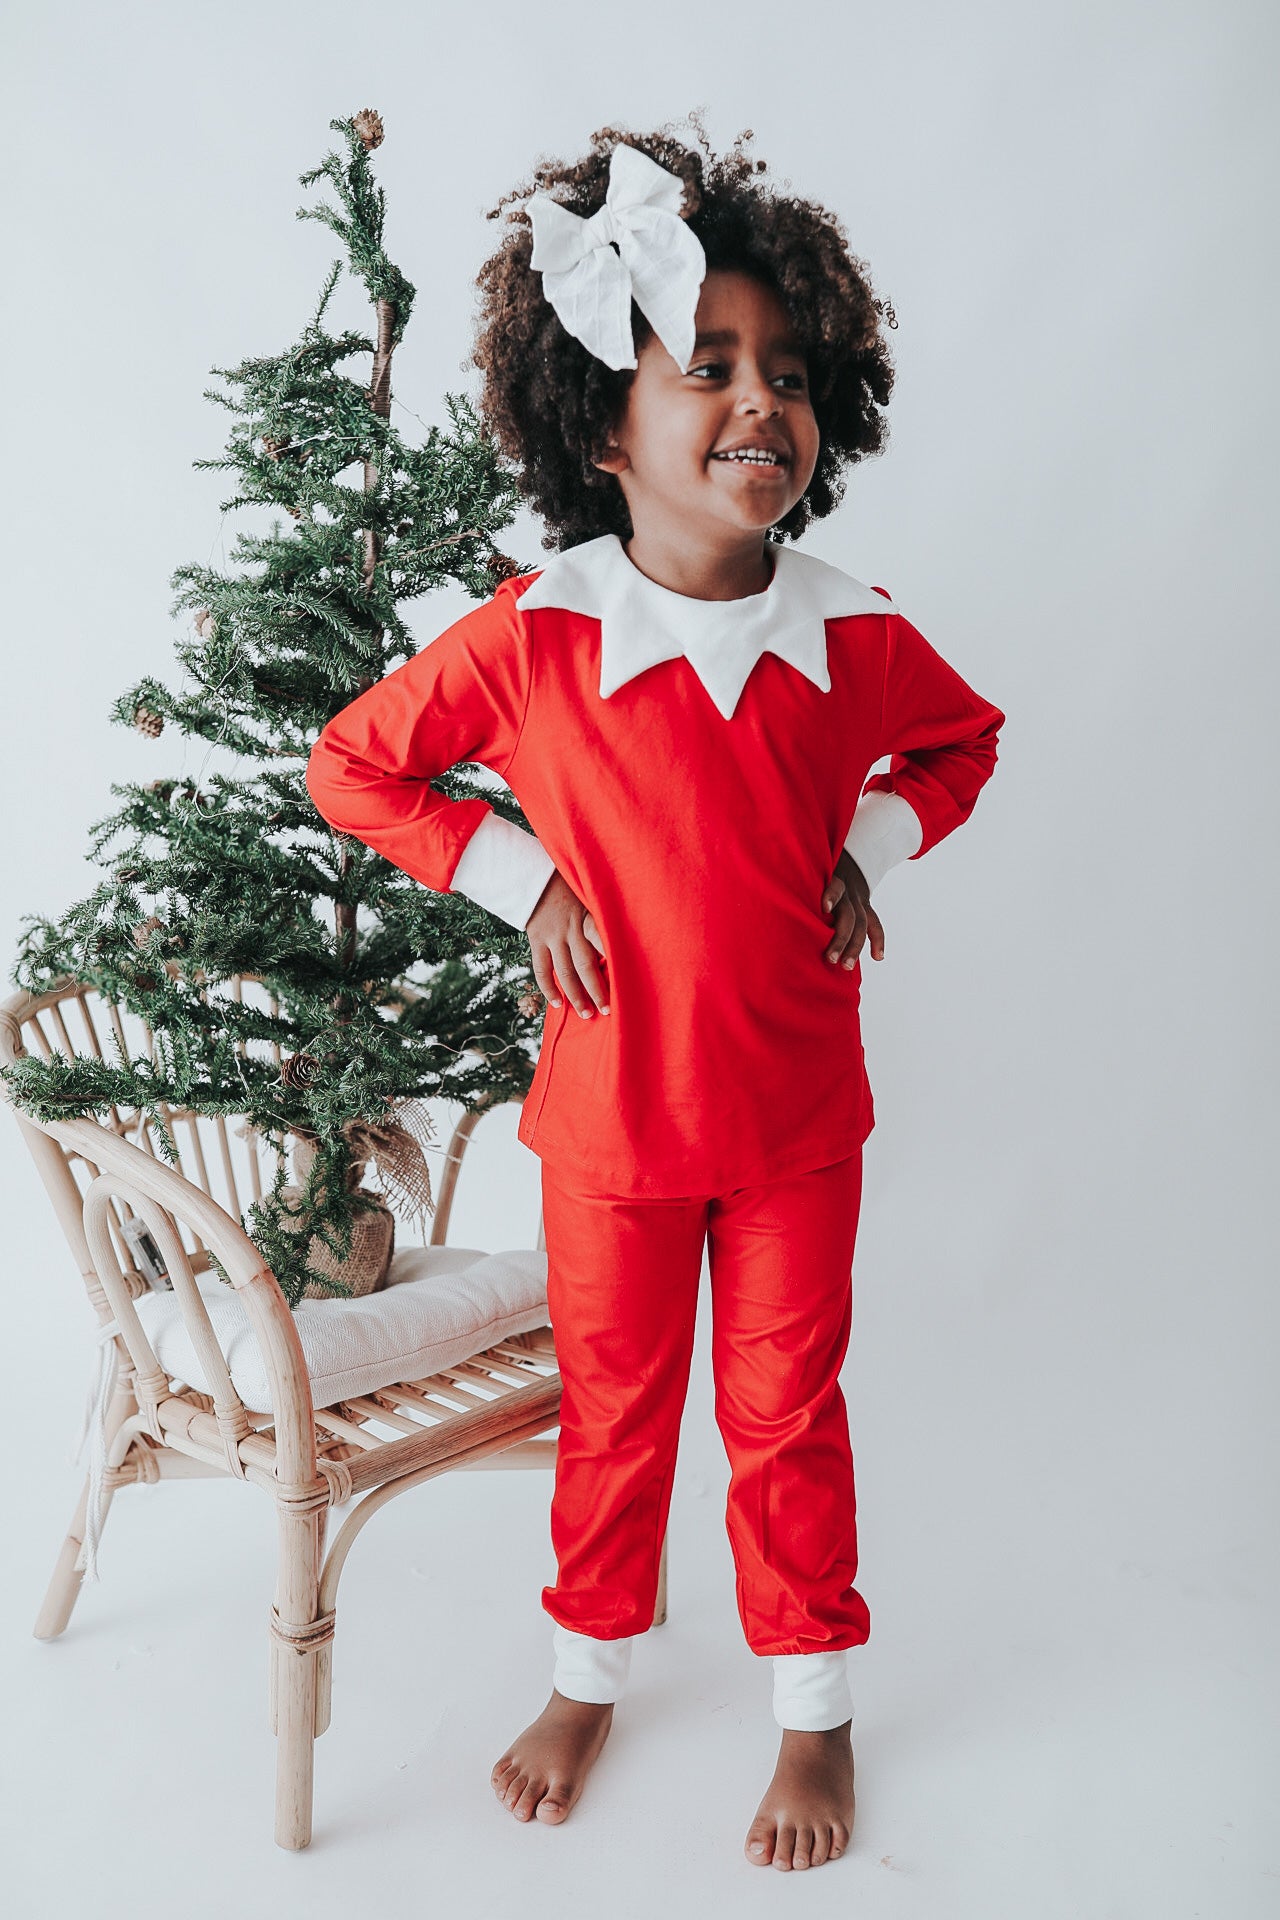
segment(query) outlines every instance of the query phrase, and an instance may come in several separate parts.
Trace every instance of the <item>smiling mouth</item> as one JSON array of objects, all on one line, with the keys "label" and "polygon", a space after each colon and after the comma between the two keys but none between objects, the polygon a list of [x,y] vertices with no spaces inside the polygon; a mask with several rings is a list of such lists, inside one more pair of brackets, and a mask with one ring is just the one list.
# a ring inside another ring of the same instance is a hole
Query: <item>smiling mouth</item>
[{"label": "smiling mouth", "polygon": [[714,461],[737,468],[743,468],[756,473],[765,473],[775,477],[787,473],[790,462],[776,455],[760,454],[718,453],[711,456]]}]

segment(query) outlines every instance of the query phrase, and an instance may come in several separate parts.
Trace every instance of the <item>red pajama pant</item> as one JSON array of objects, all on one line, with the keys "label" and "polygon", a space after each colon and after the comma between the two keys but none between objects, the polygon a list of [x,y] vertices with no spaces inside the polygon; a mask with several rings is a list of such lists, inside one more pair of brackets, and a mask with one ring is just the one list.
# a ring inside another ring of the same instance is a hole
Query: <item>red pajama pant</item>
[{"label": "red pajama pant", "polygon": [[569,1169],[542,1162],[544,1233],[548,1257],[548,1305],[564,1388],[550,1525],[558,1578],[541,1592],[543,1607],[559,1625],[605,1640],[641,1633],[651,1626],[691,1359],[704,1240],[709,1259],[715,1413],[731,1470],[725,1518],[735,1566],[737,1606],[747,1644],[758,1655],[828,1652],[864,1644],[870,1633],[869,1610],[853,1584],[857,1568],[854,1472],[846,1406],[838,1378],[851,1330],[853,1256],[861,1196],[862,1148],[829,1166],[709,1196],[638,1200],[599,1192]]}]

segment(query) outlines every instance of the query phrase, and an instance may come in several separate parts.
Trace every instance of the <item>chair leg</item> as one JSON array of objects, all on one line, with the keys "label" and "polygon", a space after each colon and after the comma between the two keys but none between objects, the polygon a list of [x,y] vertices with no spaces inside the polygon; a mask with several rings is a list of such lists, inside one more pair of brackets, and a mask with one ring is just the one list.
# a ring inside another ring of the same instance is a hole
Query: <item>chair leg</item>
[{"label": "chair leg", "polygon": [[61,1634],[68,1624],[82,1586],[83,1574],[76,1564],[84,1539],[89,1487],[87,1475],[68,1532],[61,1546],[52,1576],[34,1626],[34,1637],[49,1641]]},{"label": "chair leg", "polygon": [[667,1589],[669,1533],[664,1531],[660,1560],[655,1610],[653,1623],[655,1626],[665,1622],[667,1618]]},{"label": "chair leg", "polygon": [[[86,1475],[68,1533],[61,1546],[52,1576],[34,1626],[34,1636],[45,1641],[55,1638],[67,1627],[83,1584],[83,1570],[76,1565],[84,1541],[90,1481]],[[121,1425],[137,1411],[137,1404],[132,1391],[120,1381],[110,1403],[105,1424],[105,1439],[109,1451]],[[103,1487],[101,1516],[104,1527],[115,1489],[109,1483]]]},{"label": "chair leg", "polygon": [[279,1512],[280,1550],[276,1604],[271,1619],[272,1720],[278,1743],[277,1755],[275,1840],[280,1847],[297,1851],[309,1845],[312,1836],[313,1752],[318,1723],[318,1659],[333,1636],[333,1615],[318,1619],[318,1580],[326,1517],[324,1512],[298,1515]]}]

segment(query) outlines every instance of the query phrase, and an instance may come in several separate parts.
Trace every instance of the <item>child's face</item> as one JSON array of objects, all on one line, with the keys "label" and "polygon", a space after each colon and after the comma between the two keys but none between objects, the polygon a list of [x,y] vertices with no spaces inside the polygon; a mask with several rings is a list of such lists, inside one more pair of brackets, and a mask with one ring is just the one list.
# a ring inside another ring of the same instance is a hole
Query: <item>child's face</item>
[{"label": "child's face", "polygon": [[[806,363],[779,296],[749,275],[735,270],[708,270],[696,310],[697,345],[685,374],[654,333],[640,350],[625,410],[609,439],[610,450],[595,464],[618,475],[635,530],[647,539],[700,542],[727,551],[745,537],[760,537],[801,499],[815,471],[820,437],[809,395]],[[784,463],[776,466],[729,460],[722,453],[746,441],[775,447]]]}]

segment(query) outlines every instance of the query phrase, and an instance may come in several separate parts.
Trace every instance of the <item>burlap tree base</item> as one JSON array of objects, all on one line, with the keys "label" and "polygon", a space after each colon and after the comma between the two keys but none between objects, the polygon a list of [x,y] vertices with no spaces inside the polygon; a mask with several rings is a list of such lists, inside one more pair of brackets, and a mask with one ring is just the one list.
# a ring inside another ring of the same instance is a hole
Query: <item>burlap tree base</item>
[{"label": "burlap tree base", "polygon": [[[307,1264],[315,1273],[339,1283],[335,1291],[313,1280],[303,1289],[300,1299],[330,1299],[361,1297],[383,1287],[394,1247],[395,1218],[381,1197],[369,1195],[376,1200],[376,1206],[357,1215],[354,1222],[351,1252],[342,1259],[316,1235],[310,1242]],[[293,1205],[299,1200],[315,1155],[314,1139],[295,1133],[292,1145],[294,1184],[284,1190],[286,1199]],[[368,1164],[367,1158],[353,1161],[348,1176],[348,1186],[351,1191],[359,1190]]]}]

